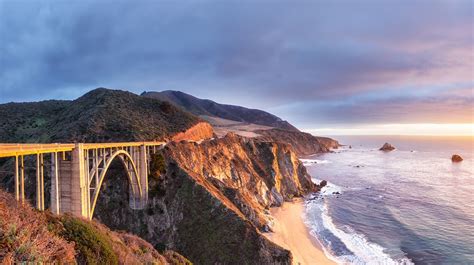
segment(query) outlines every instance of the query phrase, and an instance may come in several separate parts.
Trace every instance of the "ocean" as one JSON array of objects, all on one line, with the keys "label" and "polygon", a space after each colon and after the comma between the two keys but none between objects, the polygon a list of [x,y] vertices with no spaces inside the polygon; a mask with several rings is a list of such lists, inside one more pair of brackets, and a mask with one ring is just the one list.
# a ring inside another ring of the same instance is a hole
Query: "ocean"
[{"label": "ocean", "polygon": [[[474,143],[472,137],[375,136],[333,136],[342,144],[351,146],[345,146],[332,153],[311,156],[302,160],[315,181],[326,180],[329,184],[319,194],[315,194],[306,200],[305,222],[313,235],[321,244],[327,256],[341,264],[474,264]],[[398,148],[391,152],[383,152],[378,150],[386,141]],[[460,163],[451,163],[452,154],[459,154],[465,159]]]}]

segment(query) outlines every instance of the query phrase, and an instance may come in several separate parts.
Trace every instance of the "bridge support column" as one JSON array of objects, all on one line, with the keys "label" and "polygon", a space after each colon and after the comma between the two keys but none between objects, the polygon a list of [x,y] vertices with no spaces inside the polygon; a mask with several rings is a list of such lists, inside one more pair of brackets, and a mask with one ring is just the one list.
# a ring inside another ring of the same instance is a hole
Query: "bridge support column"
[{"label": "bridge support column", "polygon": [[44,197],[44,159],[43,154],[37,154],[36,164],[37,162],[36,171],[36,177],[37,175],[36,182],[36,195],[37,201],[36,199],[37,205],[37,209],[41,211],[45,210]]},{"label": "bridge support column", "polygon": [[25,202],[25,198],[24,179],[24,160],[23,156],[16,156],[15,159],[15,196],[17,201],[21,201],[23,203]]},{"label": "bridge support column", "polygon": [[18,202],[20,199],[20,179],[19,162],[19,157],[17,156],[15,156],[15,179],[14,183],[15,187],[15,197]]},{"label": "bridge support column", "polygon": [[50,207],[51,211],[55,214],[59,214],[60,212],[60,203],[59,179],[59,157],[58,159],[59,154],[56,152],[51,154],[51,173],[52,171],[51,178],[51,194],[50,192],[51,200]]},{"label": "bridge support column", "polygon": [[141,206],[144,208],[148,201],[148,159],[147,148],[144,144],[140,146],[139,157],[139,178],[140,184],[142,191]]},{"label": "bridge support column", "polygon": [[76,216],[80,216],[85,218],[89,218],[89,208],[90,200],[87,195],[88,195],[88,184],[87,177],[88,173],[86,172],[85,163],[84,149],[82,144],[76,144],[72,152],[71,166],[71,213]]}]

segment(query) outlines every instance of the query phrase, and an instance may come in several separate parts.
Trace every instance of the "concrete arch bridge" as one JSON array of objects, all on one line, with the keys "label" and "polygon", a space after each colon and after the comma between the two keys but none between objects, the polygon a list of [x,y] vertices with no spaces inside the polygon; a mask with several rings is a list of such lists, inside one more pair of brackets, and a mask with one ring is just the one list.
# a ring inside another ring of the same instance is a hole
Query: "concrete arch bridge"
[{"label": "concrete arch bridge", "polygon": [[[130,199],[130,206],[134,209],[141,209],[146,205],[148,198],[148,185],[149,163],[152,153],[164,146],[166,142],[126,142],[122,143],[52,144],[0,144],[0,158],[15,158],[14,173],[15,194],[17,201],[25,202],[25,157],[34,155],[36,163],[36,207],[40,210],[45,210],[44,195],[44,175],[45,169],[51,172],[51,199],[50,208],[53,213],[70,213],[74,215],[92,219],[102,183],[112,162],[118,159],[123,165],[129,181]],[[50,169],[45,168],[45,156],[50,156]]]}]

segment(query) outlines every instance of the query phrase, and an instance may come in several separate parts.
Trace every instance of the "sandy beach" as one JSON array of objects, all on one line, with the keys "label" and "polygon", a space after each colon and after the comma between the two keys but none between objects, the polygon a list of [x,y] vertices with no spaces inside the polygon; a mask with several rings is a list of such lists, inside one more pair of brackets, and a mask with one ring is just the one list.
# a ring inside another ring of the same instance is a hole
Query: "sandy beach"
[{"label": "sandy beach", "polygon": [[336,264],[335,262],[327,258],[316,239],[312,238],[301,216],[304,211],[304,205],[302,200],[296,200],[290,203],[285,202],[283,206],[271,209],[271,213],[275,220],[275,224],[273,228],[274,233],[264,233],[269,239],[283,247],[289,249],[293,255],[293,264],[309,265],[316,264]]}]

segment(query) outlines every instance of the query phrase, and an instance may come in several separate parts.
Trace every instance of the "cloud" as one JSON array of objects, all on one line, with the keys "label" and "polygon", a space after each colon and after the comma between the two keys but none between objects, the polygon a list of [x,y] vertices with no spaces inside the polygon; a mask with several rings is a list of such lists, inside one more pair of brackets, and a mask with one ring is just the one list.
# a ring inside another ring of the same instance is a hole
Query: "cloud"
[{"label": "cloud", "polygon": [[[0,102],[36,100],[54,98],[74,98],[93,88],[101,86],[126,89],[134,91],[175,89],[224,102],[278,111],[285,110],[283,116],[304,124],[311,123],[299,109],[311,110],[316,109],[329,115],[339,115],[325,103],[339,101],[340,117],[344,111],[356,112],[358,104],[367,113],[386,108],[379,118],[356,114],[340,122],[398,120],[407,115],[397,112],[397,108],[411,108],[412,113],[407,119],[419,121],[440,117],[429,106],[443,103],[446,112],[459,109],[459,102],[455,104],[440,95],[454,91],[461,85],[472,90],[473,54],[473,3],[469,1],[421,1],[403,2],[366,0],[357,2],[339,1],[182,1],[178,2],[158,1],[86,1],[76,2],[51,0],[42,2],[0,1]],[[460,106],[468,108],[465,101]],[[295,110],[288,106],[299,106]]]},{"label": "cloud", "polygon": [[474,119],[473,110],[474,102],[473,87],[453,89],[448,94],[445,90],[421,92],[413,91],[410,95],[402,94],[394,94],[382,96],[376,93],[371,93],[350,98],[346,98],[338,100],[333,100],[306,102],[299,102],[273,109],[273,112],[284,117],[295,117],[295,121],[304,128],[314,128],[318,126],[337,126],[354,123],[369,124],[384,124],[395,123],[399,124],[408,123],[446,123],[474,123]]}]

